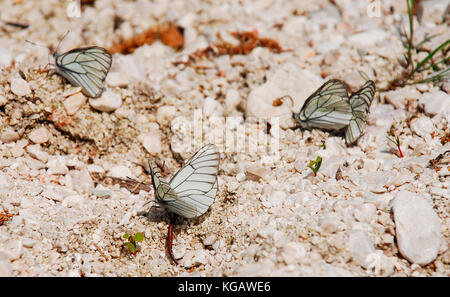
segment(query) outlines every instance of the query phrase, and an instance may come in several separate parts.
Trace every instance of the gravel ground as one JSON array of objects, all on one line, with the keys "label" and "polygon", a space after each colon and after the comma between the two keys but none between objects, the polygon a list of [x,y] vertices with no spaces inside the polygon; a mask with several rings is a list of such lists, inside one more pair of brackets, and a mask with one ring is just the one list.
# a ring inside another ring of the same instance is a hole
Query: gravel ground
[{"label": "gravel ground", "polygon": [[[386,91],[391,81],[405,70],[398,61],[406,54],[398,28],[407,25],[406,4],[401,1],[320,1],[143,1],[84,0],[78,15],[76,1],[36,1],[4,0],[0,17],[0,171],[0,276],[450,276],[450,194],[449,163],[450,81],[409,85]],[[170,178],[201,145],[214,142],[220,149],[219,192],[208,214],[194,220],[176,219],[173,253],[180,265],[171,264],[165,249],[169,215],[155,206],[153,188],[143,186],[137,194],[102,177],[130,178],[152,184],[145,169],[149,157],[167,166],[162,175]],[[354,92],[365,83],[360,71],[375,81],[378,90],[370,110],[366,132],[354,146],[347,146],[341,133],[293,128],[292,109],[298,113],[306,98],[328,79],[343,79]],[[79,46],[98,45],[115,52],[103,95],[98,99],[87,98],[74,87],[44,69],[61,40],[59,54]],[[424,50],[414,55],[415,62],[450,37],[447,0],[425,0],[420,2],[414,25],[416,43],[430,35],[439,34],[421,46]],[[145,234],[135,256],[123,248],[125,232]],[[319,155],[324,160],[316,177],[307,165]],[[399,135],[403,155],[387,140],[386,135]],[[293,104],[273,102],[284,95],[292,96]],[[132,53],[120,54],[124,47]]]}]

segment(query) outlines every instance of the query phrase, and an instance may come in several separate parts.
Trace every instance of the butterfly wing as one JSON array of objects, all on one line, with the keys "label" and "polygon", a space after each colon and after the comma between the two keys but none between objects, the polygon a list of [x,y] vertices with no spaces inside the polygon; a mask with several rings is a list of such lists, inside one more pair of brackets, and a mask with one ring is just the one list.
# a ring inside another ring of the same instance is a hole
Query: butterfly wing
[{"label": "butterfly wing", "polygon": [[156,200],[158,204],[166,209],[184,217],[195,217],[197,213],[196,208],[182,200],[180,200],[178,196],[168,183],[163,180],[161,175],[155,163],[149,160],[149,166],[152,179],[152,183],[154,188]]},{"label": "butterfly wing", "polygon": [[355,93],[350,97],[349,102],[352,109],[352,117],[345,131],[346,143],[351,144],[357,141],[357,140],[362,134],[365,130],[366,126],[366,121],[367,115],[375,93],[375,85],[373,81],[369,80],[363,86],[360,90]]},{"label": "butterfly wing", "polygon": [[84,94],[93,98],[98,97],[102,94],[103,84],[112,62],[112,56],[106,49],[94,46],[92,47],[78,48],[60,55],[56,53],[54,54],[56,63],[56,71],[65,78],[71,82],[74,86],[81,86]]},{"label": "butterfly wing", "polygon": [[[198,217],[205,213],[210,207],[214,200],[218,190],[218,183],[217,178],[220,156],[216,146],[209,144],[202,148],[190,158],[169,182],[170,187],[176,192],[178,199],[167,203],[167,208],[172,211],[177,213],[187,218]],[[184,203],[195,208],[195,214],[184,211]]]},{"label": "butterfly wing", "polygon": [[350,105],[348,101],[348,90],[345,83],[337,79],[333,79],[325,83],[309,97],[308,97],[299,113],[293,115],[300,125],[306,128],[318,128],[330,130],[338,130],[343,128],[348,125],[349,121],[352,117]]}]

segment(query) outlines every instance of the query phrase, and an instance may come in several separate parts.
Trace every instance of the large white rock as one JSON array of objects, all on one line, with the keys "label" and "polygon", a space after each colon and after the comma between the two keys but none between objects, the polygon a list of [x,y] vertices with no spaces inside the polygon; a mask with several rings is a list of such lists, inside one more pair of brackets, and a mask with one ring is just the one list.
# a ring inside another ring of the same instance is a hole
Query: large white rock
[{"label": "large white rock", "polygon": [[440,220],[430,204],[420,196],[408,191],[402,191],[398,193],[393,202],[393,211],[396,230],[396,239],[400,253],[404,257],[409,261],[421,265],[425,265],[431,263],[437,257],[441,242],[441,225]]},{"label": "large white rock", "polygon": [[289,120],[292,118],[291,102],[287,98],[281,106],[273,106],[273,102],[278,98],[289,95],[293,100],[293,110],[298,113],[304,102],[323,82],[323,79],[319,76],[308,71],[302,69],[295,64],[291,63],[285,63],[276,70],[268,79],[266,83],[252,90],[247,98],[246,117],[269,118],[269,123],[271,117],[280,117],[280,126],[283,128],[291,127],[293,122]]}]

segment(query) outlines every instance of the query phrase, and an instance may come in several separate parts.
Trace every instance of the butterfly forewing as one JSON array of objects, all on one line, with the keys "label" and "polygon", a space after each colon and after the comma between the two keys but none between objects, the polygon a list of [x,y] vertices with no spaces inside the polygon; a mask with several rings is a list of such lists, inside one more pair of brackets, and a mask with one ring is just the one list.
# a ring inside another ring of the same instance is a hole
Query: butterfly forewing
[{"label": "butterfly forewing", "polygon": [[365,130],[366,126],[366,121],[370,106],[374,97],[375,91],[375,85],[373,81],[369,80],[364,84],[362,88],[351,96],[349,100],[352,111],[352,117],[350,121],[348,126],[345,131],[346,143],[351,144],[357,141],[357,140],[362,134]]},{"label": "butterfly forewing", "polygon": [[56,67],[57,72],[70,81],[73,85],[82,87],[82,91],[88,96],[93,97],[97,97],[101,95],[103,87],[103,83],[110,68],[112,61],[112,56],[105,48],[93,47],[77,48],[60,55],[60,54],[55,53]]},{"label": "butterfly forewing", "polygon": [[213,145],[206,145],[190,158],[168,183],[163,180],[155,164],[150,163],[150,167],[157,200],[161,205],[170,211],[187,218],[197,217],[205,213],[209,208],[213,202],[216,195],[218,187],[217,182],[217,176],[220,157],[216,147]]},{"label": "butterfly forewing", "polygon": [[347,126],[352,116],[351,109],[348,99],[348,90],[346,84],[339,80],[334,79],[326,82],[306,100],[302,108],[299,113],[294,115],[299,124],[306,128],[317,128],[337,130]]}]

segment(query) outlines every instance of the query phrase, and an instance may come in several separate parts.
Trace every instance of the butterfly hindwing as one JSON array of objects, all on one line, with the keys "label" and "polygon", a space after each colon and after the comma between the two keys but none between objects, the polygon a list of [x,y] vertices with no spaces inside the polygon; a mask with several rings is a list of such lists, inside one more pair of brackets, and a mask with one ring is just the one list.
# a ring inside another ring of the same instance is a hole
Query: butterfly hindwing
[{"label": "butterfly hindwing", "polygon": [[365,131],[367,115],[375,93],[375,85],[373,81],[369,80],[364,84],[362,88],[351,96],[349,100],[350,105],[352,109],[352,117],[349,124],[345,130],[346,143],[351,144],[357,141],[357,140],[362,134]]},{"label": "butterfly hindwing", "polygon": [[65,78],[71,82],[74,86],[81,86],[84,94],[94,98],[101,95],[103,88],[103,83],[110,68],[112,61],[112,55],[105,49],[100,47],[94,46],[93,47],[77,48],[62,54],[55,53],[54,55],[56,62],[56,71]]}]

